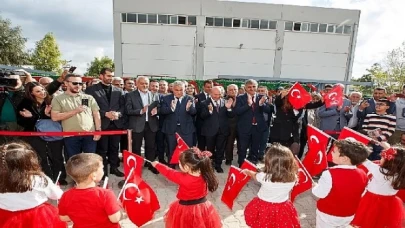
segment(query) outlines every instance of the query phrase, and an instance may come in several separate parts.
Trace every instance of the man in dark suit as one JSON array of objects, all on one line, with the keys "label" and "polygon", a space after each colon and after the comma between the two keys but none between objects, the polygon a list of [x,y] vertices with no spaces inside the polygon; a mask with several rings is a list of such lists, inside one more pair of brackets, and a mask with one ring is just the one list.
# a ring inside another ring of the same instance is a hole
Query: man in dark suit
[{"label": "man in dark suit", "polygon": [[[128,128],[133,130],[132,144],[133,152],[141,156],[141,148],[143,140],[145,140],[145,158],[152,162],[155,158],[156,153],[155,142],[156,133],[159,127],[159,122],[157,114],[158,112],[159,99],[158,95],[148,90],[149,86],[149,79],[144,76],[139,76],[136,81],[137,87],[138,89],[126,95],[126,113],[128,116],[128,121],[129,125]],[[158,171],[153,166],[148,163],[144,165],[150,169],[153,173],[158,174]]]},{"label": "man in dark suit", "polygon": [[266,130],[268,128],[264,119],[263,112],[269,113],[271,112],[270,107],[266,101],[266,97],[260,95],[256,93],[258,84],[255,80],[250,79],[245,82],[245,88],[246,94],[238,96],[236,104],[234,111],[238,117],[238,134],[240,146],[239,145],[238,159],[238,163],[240,167],[244,161],[246,157],[247,150],[251,144],[251,150],[248,157],[248,160],[256,164],[259,158],[259,152],[260,144],[262,140],[262,136]]},{"label": "man in dark suit", "polygon": [[223,173],[224,171],[221,167],[224,156],[227,137],[229,134],[229,123],[228,119],[234,116],[232,109],[233,100],[229,98],[226,102],[225,99],[221,98],[221,91],[220,87],[216,86],[211,89],[210,98],[200,103],[201,109],[200,117],[204,120],[201,131],[201,135],[205,137],[206,140],[207,150],[212,152],[214,156],[213,160],[215,164],[215,168],[218,173]]},{"label": "man in dark suit", "polygon": [[197,112],[192,97],[185,95],[185,86],[183,82],[179,81],[175,81],[173,84],[172,94],[164,96],[161,103],[161,108],[159,113],[165,117],[164,122],[162,128],[162,132],[165,133],[168,145],[169,153],[168,159],[170,160],[175,148],[177,144],[175,133],[179,134],[188,146],[192,146],[193,138],[193,134],[195,131],[195,127],[193,123],[193,116],[195,116]]},{"label": "man in dark suit", "polygon": [[[238,119],[237,115],[234,115],[233,117],[229,119],[229,134],[227,138],[225,156],[226,161],[225,162],[226,165],[232,165],[234,146],[235,141],[237,138],[237,123]],[[226,100],[232,99],[233,101],[232,108],[233,110],[236,104],[236,98],[238,94],[238,86],[235,84],[231,84],[227,86],[227,95]],[[237,146],[239,145],[237,142]]]},{"label": "man in dark suit", "polygon": [[195,123],[196,127],[197,142],[198,148],[202,151],[206,149],[206,144],[205,137],[201,135],[201,131],[203,124],[204,120],[202,119],[200,115],[201,111],[201,102],[205,101],[206,100],[210,97],[210,93],[213,86],[213,82],[211,80],[207,80],[205,81],[204,82],[203,89],[204,91],[196,95],[195,94],[196,104],[197,114]]},{"label": "man in dark suit", "polygon": [[264,96],[266,97],[266,101],[267,105],[269,105],[271,111],[270,112],[270,113],[263,112],[264,119],[266,126],[266,130],[263,132],[259,150],[259,154],[258,158],[259,160],[263,160],[265,152],[266,152],[267,144],[268,140],[269,142],[270,129],[270,125],[273,113],[274,113],[274,107],[272,103],[272,97],[269,97],[268,94],[268,88],[265,86],[260,86],[259,85],[258,90],[259,95]]},{"label": "man in dark suit", "polygon": [[[156,134],[156,144],[157,156],[158,158],[160,163],[167,164],[166,160],[165,159],[165,154],[167,154],[167,145],[165,135],[161,130],[163,126],[164,120],[164,115],[160,115],[158,116],[159,120],[159,129]],[[163,101],[163,97],[169,94],[168,91],[168,85],[167,81],[163,80],[162,80],[160,81],[159,82],[159,92],[158,90],[159,101],[160,105]]]},{"label": "man in dark suit", "polygon": [[[101,128],[103,131],[114,130],[119,130],[124,128],[124,120],[123,116],[125,111],[125,100],[123,90],[111,85],[113,76],[112,74],[112,70],[108,68],[103,68],[100,73],[101,83],[96,84],[87,88],[86,93],[93,96],[100,108],[101,124]],[[123,177],[125,175],[118,169],[119,165],[119,161],[118,152],[121,135],[103,135],[97,145],[97,152],[103,159],[105,176],[108,176],[108,164],[110,164],[110,174],[113,174],[119,177]]]}]

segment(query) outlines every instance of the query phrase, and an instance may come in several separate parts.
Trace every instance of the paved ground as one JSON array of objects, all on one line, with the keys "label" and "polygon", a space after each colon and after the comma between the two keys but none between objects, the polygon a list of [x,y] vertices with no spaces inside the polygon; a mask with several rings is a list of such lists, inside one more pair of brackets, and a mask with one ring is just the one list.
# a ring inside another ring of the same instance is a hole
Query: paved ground
[{"label": "paved ground", "polygon": [[[223,165],[225,172],[221,174],[217,174],[220,183],[219,188],[217,191],[208,195],[208,199],[214,204],[220,215],[223,220],[224,228],[231,228],[248,227],[244,220],[243,209],[252,198],[255,197],[259,189],[259,184],[252,181],[250,181],[237,198],[232,211],[225,206],[220,200],[224,185],[225,185],[229,166]],[[142,227],[147,228],[164,228],[163,216],[168,208],[169,204],[176,199],[175,196],[177,192],[177,185],[170,182],[160,175],[156,175],[144,168],[142,175],[144,179],[155,191],[159,199],[161,209],[155,213],[155,219]],[[309,190],[307,192],[297,197],[297,198],[294,204],[298,211],[300,218],[302,228],[310,228],[315,227],[315,201]],[[120,189],[118,188],[117,184],[121,179],[114,176],[110,176],[109,186],[118,195]],[[121,221],[121,227],[128,228],[137,227],[128,219]]]}]

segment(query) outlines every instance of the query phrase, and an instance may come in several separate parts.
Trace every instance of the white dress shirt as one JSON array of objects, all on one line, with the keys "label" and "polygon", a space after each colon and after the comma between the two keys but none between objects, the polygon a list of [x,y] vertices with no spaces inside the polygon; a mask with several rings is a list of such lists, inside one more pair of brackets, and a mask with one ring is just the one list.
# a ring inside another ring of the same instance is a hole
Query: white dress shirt
[{"label": "white dress shirt", "polygon": [[[143,106],[149,105],[149,92],[145,92],[139,91],[140,96],[142,100]],[[146,122],[148,122],[148,107],[146,110]],[[141,116],[143,114],[142,110],[141,112]]]}]

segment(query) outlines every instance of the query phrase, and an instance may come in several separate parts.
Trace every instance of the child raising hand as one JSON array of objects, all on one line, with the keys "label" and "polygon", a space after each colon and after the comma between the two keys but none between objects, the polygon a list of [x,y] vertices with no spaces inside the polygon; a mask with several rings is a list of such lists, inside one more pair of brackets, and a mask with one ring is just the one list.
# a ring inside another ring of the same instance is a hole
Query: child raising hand
[{"label": "child raising hand", "polygon": [[297,175],[298,167],[291,150],[286,147],[279,144],[273,144],[266,152],[264,160],[265,165],[261,172],[255,172],[248,170],[243,170],[244,173],[259,182],[261,186],[257,196],[251,201],[247,205],[244,212],[246,224],[253,228],[258,228],[269,227],[267,228],[285,227],[298,228],[300,225],[297,212],[292,202],[289,200],[291,191],[297,180]]}]

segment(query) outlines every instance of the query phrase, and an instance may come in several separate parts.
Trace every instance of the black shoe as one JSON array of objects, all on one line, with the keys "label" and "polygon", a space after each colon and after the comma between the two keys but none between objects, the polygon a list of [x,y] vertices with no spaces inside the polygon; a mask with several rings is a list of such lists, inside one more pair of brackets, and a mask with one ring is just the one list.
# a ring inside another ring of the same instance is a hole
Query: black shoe
[{"label": "black shoe", "polygon": [[60,179],[58,182],[60,186],[64,186],[68,185],[68,182],[66,180]]},{"label": "black shoe", "polygon": [[122,180],[118,182],[118,186],[121,190],[124,184],[125,184],[125,180]]},{"label": "black shoe", "polygon": [[225,165],[229,165],[228,166],[232,165],[232,160],[226,160],[225,163]]},{"label": "black shoe", "polygon": [[220,167],[216,167],[215,169],[217,173],[224,173],[224,170]]},{"label": "black shoe", "polygon": [[168,167],[171,167],[169,168],[175,169],[176,165],[172,164],[169,164]]},{"label": "black shoe", "polygon": [[150,163],[149,162],[145,162],[144,166],[145,168],[149,168],[152,167]]},{"label": "black shoe", "polygon": [[110,169],[110,174],[112,174],[118,177],[124,177],[124,173],[122,173],[122,172],[117,169],[119,168],[112,168],[114,169]]},{"label": "black shoe", "polygon": [[151,165],[148,169],[153,173],[155,174],[159,174],[158,170],[154,167],[152,166]]},{"label": "black shoe", "polygon": [[166,165],[168,165],[168,161],[167,163],[164,159],[159,159],[159,163]]}]

